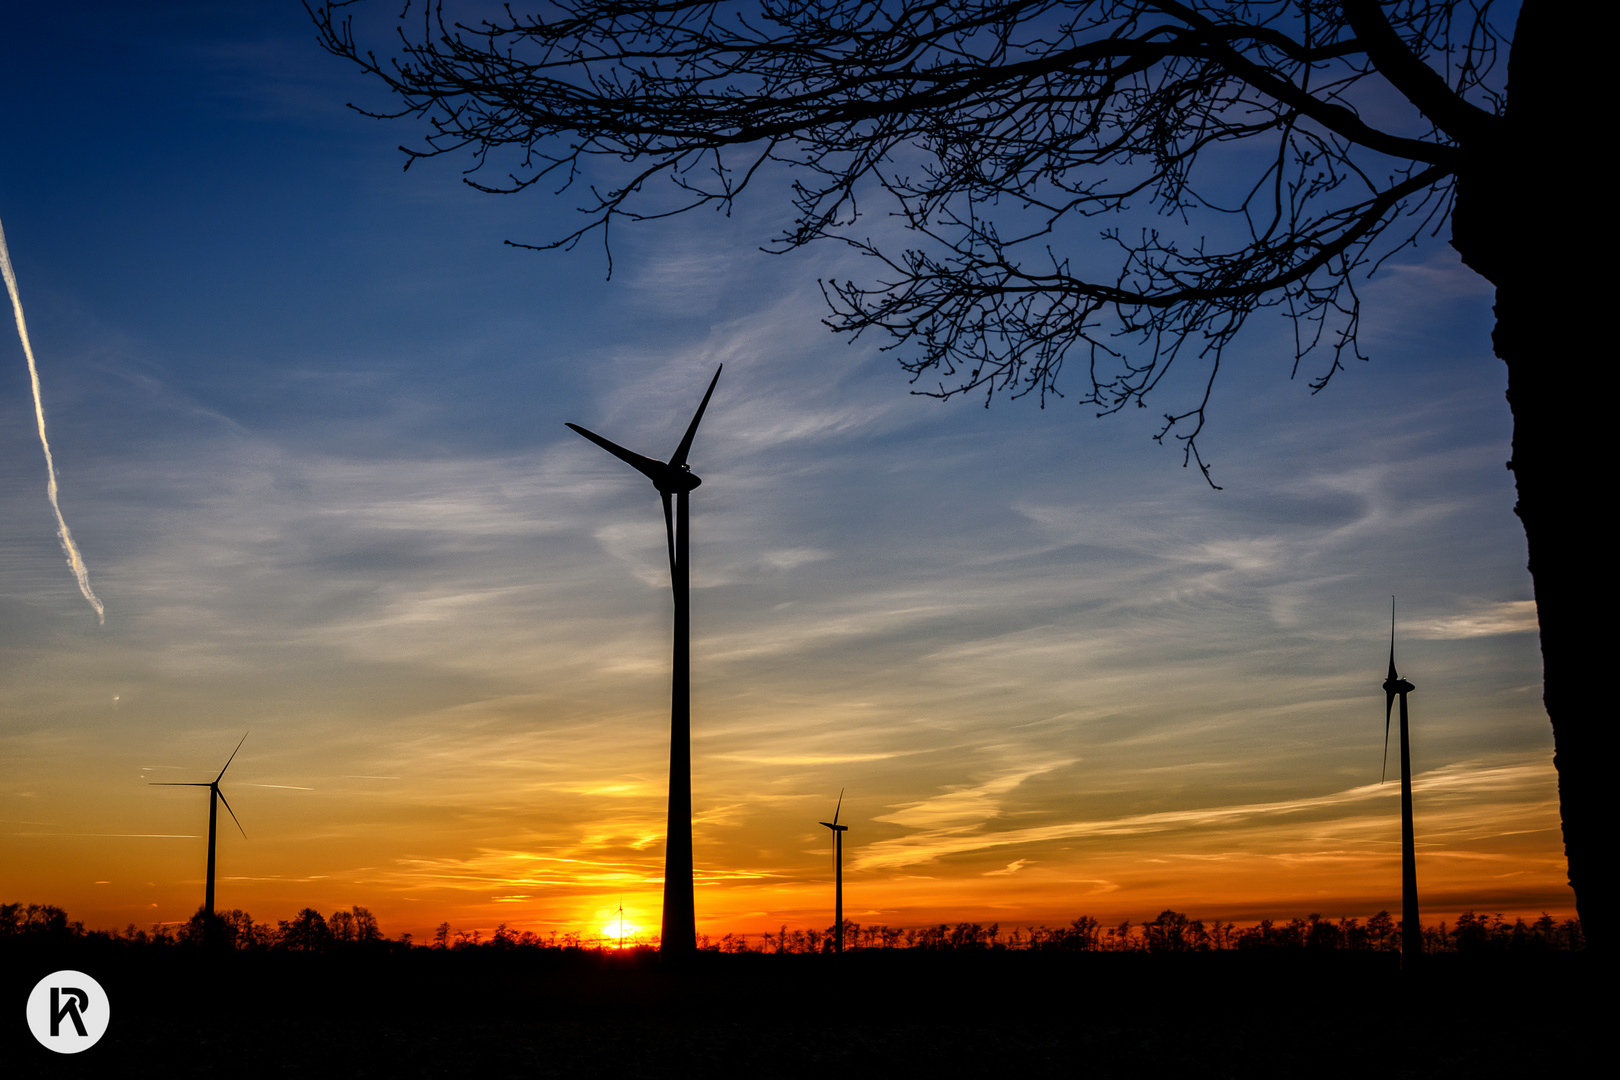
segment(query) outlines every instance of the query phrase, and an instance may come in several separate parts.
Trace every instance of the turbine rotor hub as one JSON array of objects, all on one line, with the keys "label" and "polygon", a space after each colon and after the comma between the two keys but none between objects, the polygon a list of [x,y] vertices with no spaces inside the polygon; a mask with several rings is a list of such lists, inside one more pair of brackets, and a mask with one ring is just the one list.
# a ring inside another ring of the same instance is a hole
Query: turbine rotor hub
[{"label": "turbine rotor hub", "polygon": [[657,484],[657,488],[661,493],[678,494],[689,492],[702,484],[701,478],[690,471],[690,466],[682,465],[677,468],[668,469]]}]

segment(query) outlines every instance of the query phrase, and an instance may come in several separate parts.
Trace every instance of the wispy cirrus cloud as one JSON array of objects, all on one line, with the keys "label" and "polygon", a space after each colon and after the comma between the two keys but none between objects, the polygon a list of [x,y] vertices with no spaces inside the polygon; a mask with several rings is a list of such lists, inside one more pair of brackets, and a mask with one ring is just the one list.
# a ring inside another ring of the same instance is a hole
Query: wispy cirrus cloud
[{"label": "wispy cirrus cloud", "polygon": [[1421,619],[1401,623],[1398,631],[1419,638],[1437,640],[1454,640],[1510,634],[1539,632],[1539,623],[1535,600],[1501,602],[1461,614]]},{"label": "wispy cirrus cloud", "polygon": [[[875,817],[874,821],[933,831],[947,825],[959,829],[997,817],[1007,796],[1030,778],[1060,767],[1069,762],[1049,762],[1033,767],[1007,772],[973,786],[956,788],[935,796],[903,806],[889,813]],[[864,867],[866,859],[875,857],[869,854],[862,856]]]},{"label": "wispy cirrus cloud", "polygon": [[[1339,815],[1348,808],[1370,809],[1373,804],[1400,797],[1399,785],[1364,784],[1316,796],[1245,804],[1203,807],[1001,830],[982,829],[995,808],[991,800],[971,791],[961,814],[944,813],[931,820],[927,814],[911,823],[891,816],[876,819],[900,824],[945,825],[866,845],[853,863],[861,871],[893,870],[937,861],[943,858],[1016,846],[1039,845],[1084,838],[1148,837],[1158,835],[1251,827],[1262,821],[1306,816]],[[1414,794],[1428,800],[1427,828],[1433,831],[1445,803],[1518,793],[1542,795],[1548,767],[1541,764],[1485,765],[1464,764],[1448,766],[1414,778]],[[1451,827],[1468,829],[1477,811],[1469,809]],[[999,791],[1011,790],[1010,777],[990,782]],[[948,822],[968,818],[968,823],[948,826]]]}]

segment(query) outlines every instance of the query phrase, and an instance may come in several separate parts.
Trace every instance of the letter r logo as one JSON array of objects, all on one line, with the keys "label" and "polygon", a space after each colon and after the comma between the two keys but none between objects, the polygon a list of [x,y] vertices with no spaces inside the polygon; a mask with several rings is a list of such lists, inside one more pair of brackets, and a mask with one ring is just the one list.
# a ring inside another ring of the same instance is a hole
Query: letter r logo
[{"label": "letter r logo", "polygon": [[[57,1037],[60,1033],[60,1022],[64,1017],[70,1018],[79,1036],[88,1037],[81,1013],[89,1008],[89,995],[82,989],[75,987],[54,987],[50,988],[50,1036]],[[64,994],[69,996],[65,1005],[60,1004],[60,997]]]},{"label": "letter r logo", "polygon": [[71,1054],[84,1051],[95,1045],[105,1033],[110,1019],[110,1005],[108,995],[98,981],[83,972],[62,969],[40,980],[29,995],[26,1007],[26,1018],[30,1031],[41,1045],[58,1053]]}]

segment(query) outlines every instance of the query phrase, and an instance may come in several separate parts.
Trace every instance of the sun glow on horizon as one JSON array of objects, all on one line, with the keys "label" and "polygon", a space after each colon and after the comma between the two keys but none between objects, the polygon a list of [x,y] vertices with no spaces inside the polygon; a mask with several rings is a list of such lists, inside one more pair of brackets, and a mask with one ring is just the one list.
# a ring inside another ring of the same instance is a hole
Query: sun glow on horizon
[{"label": "sun glow on horizon", "polygon": [[617,907],[609,911],[598,915],[600,930],[605,946],[616,949],[621,949],[636,942],[636,937],[641,930],[640,926],[633,922],[631,913]]},{"label": "sun glow on horizon", "polygon": [[623,925],[622,932],[616,919],[613,923],[602,927],[602,933],[614,947],[621,948],[628,944],[633,944],[640,928],[627,922]]}]

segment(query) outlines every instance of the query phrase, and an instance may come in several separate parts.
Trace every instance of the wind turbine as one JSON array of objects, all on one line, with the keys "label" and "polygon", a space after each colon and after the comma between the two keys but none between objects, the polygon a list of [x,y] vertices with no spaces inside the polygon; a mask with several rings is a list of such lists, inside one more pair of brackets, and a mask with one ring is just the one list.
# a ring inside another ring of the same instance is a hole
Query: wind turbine
[{"label": "wind turbine", "polygon": [[1411,777],[1407,694],[1415,690],[1414,685],[1397,674],[1394,655],[1395,611],[1392,596],[1391,641],[1388,674],[1383,686],[1386,694],[1386,734],[1384,755],[1386,771],[1391,711],[1396,697],[1400,699],[1400,751],[1401,755],[1402,811],[1402,966],[1409,967],[1416,962],[1422,950],[1415,866],[1415,847]]},{"label": "wind turbine", "polygon": [[151,786],[202,786],[210,789],[210,805],[207,869],[205,896],[205,907],[211,923],[215,910],[215,889],[217,810],[219,803],[224,802],[227,810],[245,838],[245,833],[219,787],[219,783],[248,735],[244,736],[213,782],[153,782]]},{"label": "wind turbine", "polygon": [[842,788],[835,809],[835,815],[832,822],[819,823],[833,831],[835,840],[835,952],[839,954],[843,953],[844,937],[844,922],[842,914],[842,843],[843,833],[847,831],[848,826],[838,824],[838,817],[841,810]]},{"label": "wind turbine", "polygon": [[689,495],[702,481],[688,469],[687,458],[697,429],[724,365],[718,369],[676,450],[667,464],[630,451],[574,423],[565,425],[648,477],[660,494],[665,519],[674,606],[670,768],[665,871],[660,951],[672,955],[688,955],[696,952],[691,813],[689,583]]}]

